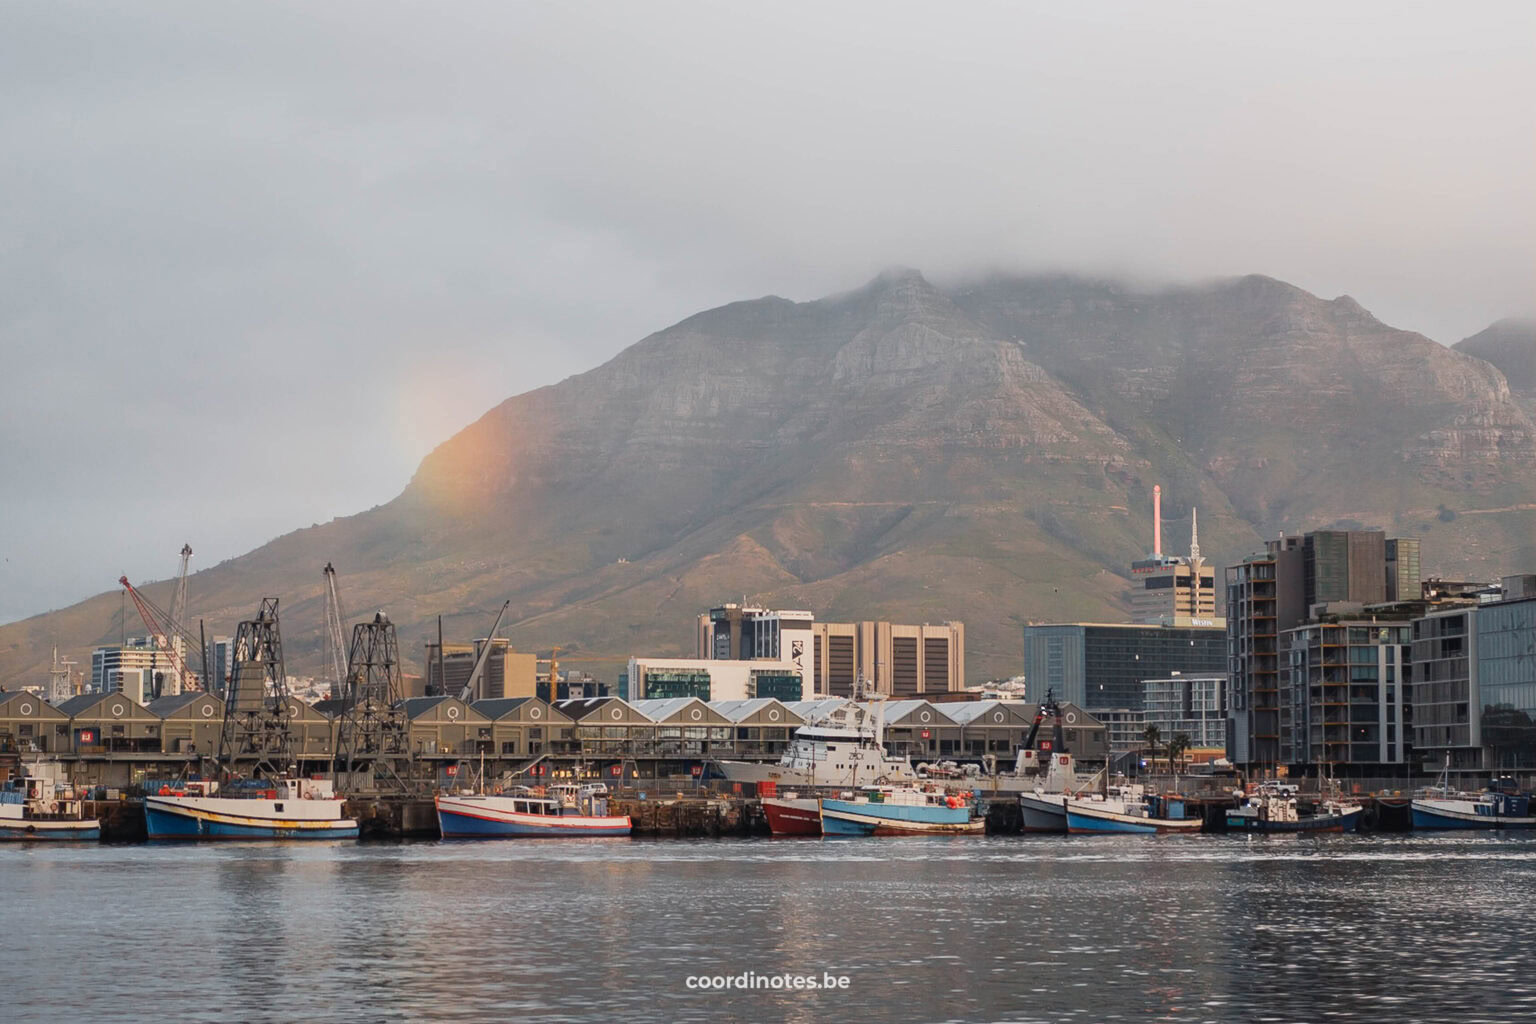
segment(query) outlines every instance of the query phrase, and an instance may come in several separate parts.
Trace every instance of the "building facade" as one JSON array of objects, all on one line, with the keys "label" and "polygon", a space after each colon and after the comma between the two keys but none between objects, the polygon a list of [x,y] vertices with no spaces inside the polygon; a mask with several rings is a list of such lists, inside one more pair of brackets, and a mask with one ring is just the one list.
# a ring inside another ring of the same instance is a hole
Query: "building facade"
[{"label": "building facade", "polygon": [[1030,700],[1041,701],[1049,694],[1092,711],[1116,709],[1139,711],[1143,708],[1144,680],[1180,675],[1222,675],[1226,664],[1226,634],[1223,626],[1074,623],[1024,626],[1025,687]]},{"label": "building facade", "polygon": [[1144,688],[1143,734],[1148,727],[1156,727],[1163,743],[1181,735],[1188,737],[1192,751],[1225,751],[1227,715],[1227,680],[1225,675],[1181,675],[1145,680]]},{"label": "building facade", "polygon": [[731,701],[771,698],[786,702],[802,700],[808,696],[799,668],[789,661],[766,660],[631,658],[625,677],[625,699],[631,701],[690,698],[706,701]]},{"label": "building facade", "polygon": [[1339,614],[1321,613],[1317,619],[1281,633],[1280,764],[1325,768],[1337,775],[1391,775],[1413,762],[1411,679],[1411,622],[1384,604],[1373,615],[1358,611]]},{"label": "building facade", "polygon": [[1288,692],[1282,700],[1282,671],[1289,671],[1289,663],[1282,664],[1281,634],[1308,621],[1315,606],[1340,602],[1364,607],[1420,597],[1420,553],[1418,540],[1388,539],[1382,531],[1321,530],[1268,541],[1265,551],[1226,569],[1227,674],[1229,679],[1228,757],[1241,765],[1285,764],[1296,749],[1295,698]]},{"label": "building facade", "polygon": [[1536,771],[1536,581],[1526,577],[1508,577],[1501,595],[1485,595],[1481,601],[1429,612],[1412,623],[1413,728],[1416,754],[1425,772],[1437,772],[1446,767],[1466,785],[1475,786],[1492,774]]},{"label": "building facade", "polygon": [[160,649],[150,637],[131,638],[120,644],[98,647],[92,654],[91,691],[95,693],[122,693],[141,703],[155,698],[158,685],[161,697],[181,694],[181,680],[168,653]]},{"label": "building facade", "polygon": [[964,690],[964,623],[908,625],[881,621],[867,621],[852,623],[818,623],[814,625],[812,665],[816,694],[851,697],[861,681],[866,691],[905,698]]}]

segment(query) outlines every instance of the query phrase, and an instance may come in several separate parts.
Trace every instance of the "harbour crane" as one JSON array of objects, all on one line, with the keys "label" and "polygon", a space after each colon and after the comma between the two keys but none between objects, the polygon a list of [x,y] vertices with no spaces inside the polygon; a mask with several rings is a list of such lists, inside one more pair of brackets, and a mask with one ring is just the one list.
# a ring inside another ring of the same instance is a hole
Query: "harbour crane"
[{"label": "harbour crane", "polygon": [[177,637],[184,629],[184,618],[186,611],[186,590],[190,559],[193,553],[189,544],[184,543],[180,556],[180,562],[171,604],[168,625],[168,636]]},{"label": "harbour crane", "polygon": [[326,622],[326,653],[325,666],[332,678],[332,696],[340,700],[348,695],[343,692],[347,684],[347,664],[349,655],[344,630],[345,617],[340,603],[336,580],[336,572],[332,563],[328,562],[323,569],[326,592],[325,616]]},{"label": "harbour crane", "polygon": [[[459,695],[460,701],[469,702],[494,645],[495,634],[510,604],[510,599],[503,604],[487,636],[486,642],[476,659],[470,674]],[[441,670],[442,649],[439,645],[440,672],[439,681],[444,682]]]},{"label": "harbour crane", "polygon": [[[131,598],[157,648],[165,652],[174,669],[182,680],[184,688],[198,688],[198,677],[191,672],[177,648],[176,638],[188,643],[193,640],[183,628],[173,634],[168,632],[169,628],[165,623],[169,621],[170,616],[130,583],[125,574],[118,581]],[[161,681],[157,672],[152,685],[152,699],[161,697]],[[197,646],[202,650],[202,643],[198,639]]]}]

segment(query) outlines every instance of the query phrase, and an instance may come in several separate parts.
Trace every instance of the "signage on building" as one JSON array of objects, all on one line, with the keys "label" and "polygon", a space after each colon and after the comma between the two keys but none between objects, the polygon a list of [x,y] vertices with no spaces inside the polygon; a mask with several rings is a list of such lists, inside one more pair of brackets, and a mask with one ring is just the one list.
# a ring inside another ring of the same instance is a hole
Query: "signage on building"
[{"label": "signage on building", "polygon": [[1039,742],[1039,748],[1041,751],[1048,752],[1052,750],[1053,744],[1051,740],[1043,740]]},{"label": "signage on building", "polygon": [[77,741],[81,743],[90,744],[96,742],[96,734],[94,729],[81,729],[77,731]]},{"label": "signage on building", "polygon": [[924,729],[920,731],[920,737],[925,740],[931,738],[931,733],[929,729]]},{"label": "signage on building", "polygon": [[446,776],[452,777],[457,775],[458,767],[457,765],[448,765],[445,769]]},{"label": "signage on building", "polygon": [[697,765],[693,765],[691,769],[691,774],[695,776],[701,775],[701,766]]}]

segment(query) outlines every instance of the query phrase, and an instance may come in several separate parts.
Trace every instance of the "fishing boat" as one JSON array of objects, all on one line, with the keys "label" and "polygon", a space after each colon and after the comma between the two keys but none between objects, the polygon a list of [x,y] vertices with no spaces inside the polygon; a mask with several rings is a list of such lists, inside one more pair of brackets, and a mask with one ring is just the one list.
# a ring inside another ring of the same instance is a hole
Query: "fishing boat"
[{"label": "fishing boat", "polygon": [[1101,798],[1070,797],[1064,802],[1069,832],[1075,834],[1121,833],[1134,834],[1197,833],[1203,826],[1203,819],[1185,817],[1185,803],[1181,798],[1150,795],[1138,799],[1116,800]]},{"label": "fishing boat", "polygon": [[1326,799],[1319,804],[1315,813],[1304,815],[1299,813],[1294,787],[1281,788],[1262,784],[1256,793],[1250,794],[1241,805],[1226,812],[1226,825],[1229,830],[1267,833],[1334,832],[1355,831],[1364,808],[1359,804],[1338,799]]},{"label": "fishing boat", "polygon": [[1532,815],[1531,798],[1511,792],[1491,790],[1479,793],[1456,791],[1449,783],[1450,759],[1448,755],[1436,785],[1419,791],[1410,802],[1413,829],[1440,830],[1483,830],[1536,828],[1536,815]]},{"label": "fishing boat", "polygon": [[22,766],[23,774],[0,784],[0,840],[41,841],[77,840],[95,840],[100,838],[100,825],[97,820],[84,818],[82,796],[65,777],[61,764],[39,762]]},{"label": "fishing boat", "polygon": [[819,801],[822,832],[827,836],[891,836],[981,834],[985,829],[985,820],[977,816],[970,794],[949,794],[936,787],[887,786],[868,789],[858,794],[842,798],[824,798]]},{"label": "fishing boat", "polygon": [[360,832],[357,820],[343,817],[343,799],[335,793],[332,780],[282,776],[271,780],[243,780],[222,790],[215,780],[192,781],[164,787],[144,799],[148,839],[232,839],[303,840],[356,838]]},{"label": "fishing boat", "polygon": [[502,794],[466,793],[436,795],[435,802],[441,833],[444,838],[584,837],[629,836],[633,827],[628,815],[609,815],[607,807],[608,788],[603,783],[590,784],[557,784],[544,791],[521,786]]},{"label": "fishing boat", "polygon": [[716,763],[727,781],[762,783],[771,781],[779,786],[848,788],[866,785],[915,783],[919,778],[908,757],[890,757],[884,749],[884,713],[881,699],[870,699],[867,709],[848,703],[797,729],[789,748],[775,764],[720,759]]},{"label": "fishing boat", "polygon": [[822,832],[819,798],[813,797],[802,797],[791,791],[786,791],[781,795],[763,798],[762,806],[772,834],[776,836],[820,836]]}]

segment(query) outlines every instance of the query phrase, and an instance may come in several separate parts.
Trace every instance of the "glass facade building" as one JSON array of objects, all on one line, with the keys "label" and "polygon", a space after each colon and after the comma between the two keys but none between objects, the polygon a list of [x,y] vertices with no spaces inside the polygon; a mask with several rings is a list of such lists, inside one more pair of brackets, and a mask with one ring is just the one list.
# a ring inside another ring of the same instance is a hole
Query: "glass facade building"
[{"label": "glass facade building", "polygon": [[1225,627],[1213,627],[1078,623],[1025,626],[1023,631],[1027,699],[1040,702],[1050,691],[1058,701],[1069,701],[1090,710],[1109,709],[1143,710],[1144,680],[1178,675],[1223,676],[1227,665]]}]

